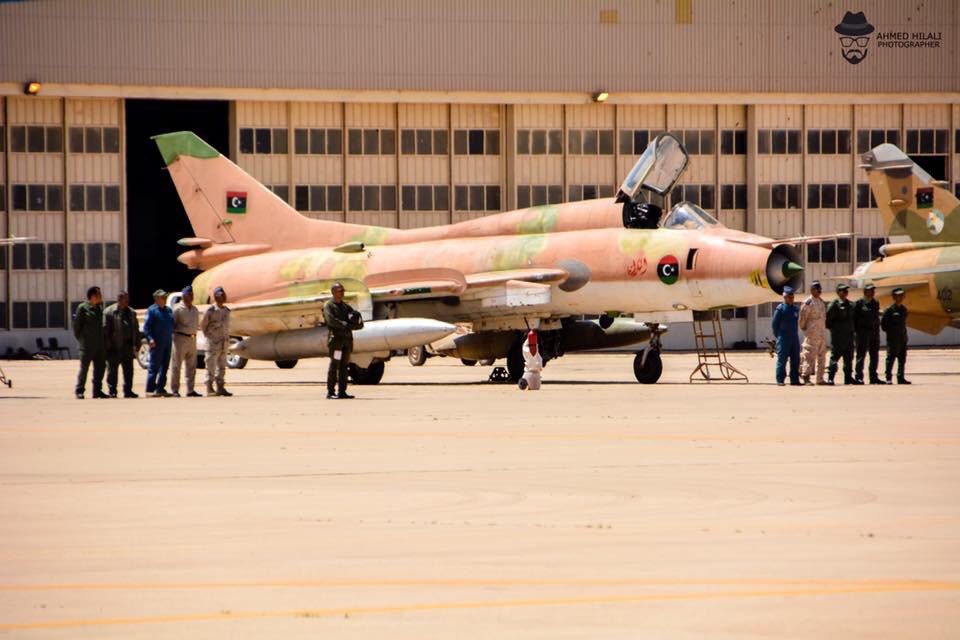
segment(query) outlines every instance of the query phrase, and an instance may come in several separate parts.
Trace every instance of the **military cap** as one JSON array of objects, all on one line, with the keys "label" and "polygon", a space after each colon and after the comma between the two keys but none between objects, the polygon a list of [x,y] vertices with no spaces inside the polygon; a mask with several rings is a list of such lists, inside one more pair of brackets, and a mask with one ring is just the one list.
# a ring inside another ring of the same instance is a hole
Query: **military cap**
[{"label": "military cap", "polygon": [[169,294],[164,290],[162,289],[158,289],[153,292],[153,296],[154,298],[159,297],[165,297]]},{"label": "military cap", "polygon": [[815,280],[811,283],[810,288],[812,289],[814,288],[819,289],[823,289],[819,280]]},{"label": "military cap", "polygon": [[783,287],[783,294],[784,296],[789,295],[793,295],[795,292],[794,288],[788,285]]},{"label": "military cap", "polygon": [[193,294],[193,290],[191,285],[186,285],[182,290],[182,294],[186,295],[187,294]]},{"label": "military cap", "polygon": [[865,291],[871,291],[876,289],[875,285],[871,283],[867,284],[863,287],[864,292]]},{"label": "military cap", "polygon": [[902,288],[898,287],[894,289],[893,288],[892,295],[904,295],[906,291]]},{"label": "military cap", "polygon": [[848,285],[843,283],[839,283],[836,287],[836,289],[839,293],[839,291],[844,291],[849,289]]},{"label": "military cap", "polygon": [[221,294],[225,294],[225,290],[222,286],[218,286],[214,289],[213,293],[214,295]]}]

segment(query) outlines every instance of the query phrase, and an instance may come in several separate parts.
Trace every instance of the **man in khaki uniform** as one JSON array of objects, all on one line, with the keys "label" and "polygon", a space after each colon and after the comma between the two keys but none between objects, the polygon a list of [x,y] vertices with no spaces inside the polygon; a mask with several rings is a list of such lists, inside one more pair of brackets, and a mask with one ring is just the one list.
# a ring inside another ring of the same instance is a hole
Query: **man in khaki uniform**
[{"label": "man in khaki uniform", "polygon": [[804,333],[804,340],[802,344],[802,376],[804,384],[810,384],[811,377],[815,376],[817,386],[825,384],[824,376],[826,361],[827,346],[826,329],[826,306],[821,298],[822,290],[821,283],[815,280],[811,283],[810,294],[804,301],[800,309],[799,326]]},{"label": "man in khaki uniform", "polygon": [[[228,397],[234,395],[225,389],[224,376],[225,371],[227,351],[229,344],[230,311],[225,305],[227,298],[223,287],[215,287],[214,292],[215,304],[209,306],[204,313],[199,327],[204,333],[208,343],[205,359],[206,365],[206,396],[212,396],[216,395]],[[213,390],[216,383],[216,391]]]},{"label": "man in khaki uniform", "polygon": [[201,397],[195,390],[195,382],[197,355],[196,336],[199,325],[199,311],[193,304],[194,297],[192,287],[188,285],[182,291],[182,302],[173,310],[174,324],[173,349],[172,353],[173,367],[171,378],[171,389],[173,397],[179,397],[181,367],[185,367],[187,397]]}]

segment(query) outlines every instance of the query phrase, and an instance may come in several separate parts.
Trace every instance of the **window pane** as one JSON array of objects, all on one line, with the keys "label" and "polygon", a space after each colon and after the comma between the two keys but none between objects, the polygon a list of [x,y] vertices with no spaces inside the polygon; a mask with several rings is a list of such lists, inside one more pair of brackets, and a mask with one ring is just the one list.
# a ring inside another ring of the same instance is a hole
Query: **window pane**
[{"label": "window pane", "polygon": [[433,150],[435,155],[448,155],[448,130],[438,129],[433,131]]},{"label": "window pane", "polygon": [[[416,130],[417,154],[420,155],[430,155],[432,152],[432,132],[429,130]],[[482,142],[481,144],[481,150],[482,148]]]},{"label": "window pane", "polygon": [[614,197],[617,189],[614,185],[600,185],[599,194],[601,198],[609,198]]},{"label": "window pane", "polygon": [[464,211],[469,210],[468,191],[468,187],[461,185],[457,185],[454,190],[455,200],[455,209],[459,211]]},{"label": "window pane", "polygon": [[12,304],[13,326],[14,329],[29,328],[28,315],[28,304],[25,302],[15,302]]},{"label": "window pane", "polygon": [[105,243],[105,254],[106,268],[111,269],[120,269],[121,265],[121,258],[120,243]]},{"label": "window pane", "polygon": [[470,130],[468,133],[468,153],[471,155],[482,155],[484,152],[484,130]]},{"label": "window pane", "polygon": [[734,152],[734,145],[733,141],[734,137],[734,132],[730,130],[723,130],[721,133],[721,154],[726,155],[732,155]]},{"label": "window pane", "polygon": [[403,129],[401,132],[401,153],[405,155],[413,155],[416,151],[416,134],[415,130],[409,129]]},{"label": "window pane", "polygon": [[747,144],[746,142],[747,138],[746,131],[740,130],[735,131],[735,153],[739,155],[746,155],[746,150]]},{"label": "window pane", "polygon": [[[548,154],[561,155],[562,153],[562,130],[556,129],[551,129],[548,133]],[[612,145],[612,132],[610,132],[610,153],[612,154],[613,150]]]},{"label": "window pane", "polygon": [[806,208],[810,209],[820,209],[820,185],[814,184],[808,184]]},{"label": "window pane", "polygon": [[517,130],[517,154],[530,154],[530,134],[529,130]]},{"label": "window pane", "polygon": [[721,209],[734,209],[734,189],[733,185],[721,185]]},{"label": "window pane", "polygon": [[469,187],[470,206],[470,210],[475,211],[483,211],[485,207],[485,192],[483,186],[473,185]]},{"label": "window pane", "polygon": [[633,131],[629,130],[619,130],[619,153],[622,155],[633,155]]},{"label": "window pane", "polygon": [[88,243],[87,248],[87,269],[103,269],[103,244],[99,243]]},{"label": "window pane", "polygon": [[12,248],[12,268],[18,270],[27,268],[27,247],[23,244],[14,244]]},{"label": "window pane", "polygon": [[857,130],[857,154],[863,154],[870,150],[870,132],[865,130]]},{"label": "window pane", "polygon": [[485,153],[488,155],[499,155],[500,151],[500,131],[494,129],[494,130],[485,130]]},{"label": "window pane", "polygon": [[343,152],[343,146],[342,142],[343,132],[339,129],[326,129],[327,147],[327,154],[336,155],[341,155]]},{"label": "window pane", "polygon": [[777,154],[785,154],[787,149],[787,132],[784,130],[773,130],[771,135],[772,141],[772,153]]},{"label": "window pane", "polygon": [[800,197],[800,185],[796,184],[792,184],[787,186],[788,203],[787,204],[788,208],[795,209],[801,208]]},{"label": "window pane", "polygon": [[850,186],[847,184],[839,184],[837,187],[837,208],[850,208]]},{"label": "window pane", "polygon": [[70,246],[70,263],[72,269],[85,269],[85,245],[82,243],[72,243]]},{"label": "window pane", "polygon": [[63,189],[61,185],[47,185],[46,201],[47,211],[64,211],[63,200]]},{"label": "window pane", "polygon": [[760,185],[758,189],[758,208],[767,209],[771,208],[772,201],[771,194],[771,185]]},{"label": "window pane", "polygon": [[86,185],[86,211],[102,211],[102,189],[100,185]]},{"label": "window pane", "polygon": [[296,185],[294,192],[295,197],[294,200],[294,207],[299,211],[310,211],[309,200],[309,187],[306,185]]},{"label": "window pane", "polygon": [[29,302],[30,328],[46,328],[47,324],[46,316],[47,308],[47,304],[44,302]]},{"label": "window pane", "polygon": [[363,131],[360,129],[348,129],[348,153],[351,155],[361,155],[363,151]]},{"label": "window pane", "polygon": [[63,138],[62,129],[58,126],[46,127],[46,152],[59,153],[63,151]]},{"label": "window pane", "polygon": [[298,155],[303,155],[309,153],[309,147],[308,130],[299,128],[294,130],[294,153]]},{"label": "window pane", "polygon": [[32,243],[28,245],[29,255],[29,269],[41,270],[46,269],[46,245],[41,243]]},{"label": "window pane", "polygon": [[467,155],[467,131],[463,130],[456,130],[454,133],[454,153],[457,155]]},{"label": "window pane", "polygon": [[[249,128],[241,128],[239,132],[239,145],[240,153],[254,153],[254,138],[253,129]],[[71,128],[70,132],[71,152],[78,151],[74,149],[74,133],[75,129]],[[82,142],[80,144],[82,148]]]},{"label": "window pane", "polygon": [[314,185],[309,187],[309,192],[308,209],[312,211],[326,211],[326,196],[327,188],[319,185]]},{"label": "window pane", "polygon": [[568,153],[572,155],[580,155],[582,152],[582,142],[581,144],[582,134],[580,130],[568,130]]},{"label": "window pane", "polygon": [[823,184],[821,191],[821,204],[822,208],[836,208],[836,185],[828,184]]},{"label": "window pane", "polygon": [[272,130],[272,153],[277,154],[288,154],[288,133],[286,129],[277,128]]},{"label": "window pane", "polygon": [[598,130],[588,129],[583,130],[583,154],[588,155],[596,155],[598,152]]},{"label": "window pane", "polygon": [[84,129],[85,145],[85,149],[86,153],[98,153],[102,152],[102,140],[101,129],[98,127],[87,127]]},{"label": "window pane", "polygon": [[433,190],[431,186],[419,185],[417,188],[417,211],[429,211],[433,209]]},{"label": "window pane", "polygon": [[683,199],[694,204],[700,205],[700,185],[683,185],[683,192],[684,196]]},{"label": "window pane", "polygon": [[445,211],[449,210],[449,187],[446,185],[438,185],[434,187],[434,210],[439,211]]},{"label": "window pane", "polygon": [[885,130],[875,130],[877,129],[869,131],[870,137],[869,148],[865,149],[868,151],[873,148],[887,141],[885,137]]},{"label": "window pane", "polygon": [[26,185],[12,185],[12,207],[16,212],[17,210],[22,211],[27,209],[27,189]]},{"label": "window pane", "polygon": [[835,154],[837,149],[836,130],[824,130],[822,133],[822,154]]},{"label": "window pane", "polygon": [[700,133],[700,153],[703,155],[711,155],[715,153],[715,144],[714,146],[715,132],[712,130],[702,130]]},{"label": "window pane", "polygon": [[261,128],[255,130],[255,152],[258,154],[267,154],[271,153],[271,129]]},{"label": "window pane", "polygon": [[931,154],[935,152],[934,134],[934,130],[930,129],[924,129],[920,131],[920,153],[925,154]]},{"label": "window pane", "polygon": [[500,185],[492,185],[486,187],[486,209],[492,211],[497,211],[501,210],[501,200]]},{"label": "window pane", "polygon": [[379,129],[363,129],[363,153],[367,155],[378,155],[380,150],[379,135]]},{"label": "window pane", "polygon": [[866,184],[858,184],[856,189],[857,193],[856,204],[857,208],[869,208],[870,204],[870,187]]},{"label": "window pane", "polygon": [[820,263],[820,244],[816,243],[809,243],[807,246],[807,263]]},{"label": "window pane", "polygon": [[542,185],[536,185],[531,187],[531,202],[533,206],[539,206],[547,204],[547,187]]},{"label": "window pane", "polygon": [[807,133],[807,152],[810,154],[817,154],[821,153],[820,148],[820,130],[809,130]]},{"label": "window pane", "polygon": [[531,144],[531,153],[535,155],[542,155],[546,153],[546,130],[533,130],[531,135],[532,139]]},{"label": "window pane", "polygon": [[379,186],[372,186],[368,185],[363,187],[363,209],[369,211],[376,211],[380,210],[380,190]]},{"label": "window pane", "polygon": [[906,135],[906,148],[905,150],[907,154],[915,154],[919,152],[919,131],[915,130],[907,130]]},{"label": "window pane", "polygon": [[548,204],[560,204],[563,200],[562,185],[550,185],[548,188]]},{"label": "window pane", "polygon": [[871,248],[870,259],[877,259],[880,255],[880,248],[887,242],[886,238],[880,237],[882,238],[875,238],[871,239]]},{"label": "window pane", "polygon": [[416,210],[416,189],[414,186],[404,185],[401,189],[402,206],[403,210],[411,211]]},{"label": "window pane", "polygon": [[[705,184],[701,186],[700,202],[700,206],[705,209],[714,209],[715,205],[715,188],[713,185]],[[701,149],[702,151],[702,144]]]},{"label": "window pane", "polygon": [[[16,152],[26,152],[26,128],[22,126],[13,126],[10,128],[11,144],[11,151]],[[81,147],[80,151],[82,152],[82,128],[81,131]]]},{"label": "window pane", "polygon": [[381,155],[396,155],[396,132],[392,129],[383,129],[381,132]]},{"label": "window pane", "polygon": [[886,141],[899,147],[900,143],[900,134],[899,130],[891,129],[886,131]]},{"label": "window pane", "polygon": [[28,208],[32,211],[42,211],[46,209],[46,190],[44,185],[27,185],[28,203]]},{"label": "window pane", "polygon": [[84,200],[84,185],[70,185],[69,190],[69,206],[72,211],[85,211]]},{"label": "window pane", "polygon": [[735,204],[737,209],[747,209],[747,189],[746,185],[735,185]]},{"label": "window pane", "polygon": [[120,153],[120,141],[119,128],[115,127],[104,127],[103,132],[103,151],[109,153]]},{"label": "window pane", "polygon": [[851,150],[851,132],[848,130],[839,130],[837,133],[837,153],[842,154],[850,154]]},{"label": "window pane", "polygon": [[837,238],[837,249],[836,262],[850,262],[850,238]]},{"label": "window pane", "polygon": [[759,130],[757,136],[758,154],[769,154],[771,151],[771,137],[770,130]]},{"label": "window pane", "polygon": [[614,138],[612,130],[601,130],[599,133],[599,153],[602,155],[613,155],[614,151],[614,144],[613,142]]},{"label": "window pane", "polygon": [[50,302],[46,304],[48,309],[47,326],[50,328],[65,328],[65,304],[62,302]]},{"label": "window pane", "polygon": [[700,151],[699,131],[695,130],[686,130],[682,132],[677,132],[678,137],[682,140],[688,153],[692,155],[698,155]]},{"label": "window pane", "polygon": [[45,132],[43,126],[29,126],[27,129],[27,151],[32,152],[45,152]]},{"label": "window pane", "polygon": [[320,155],[325,154],[327,151],[326,129],[309,129],[309,154]]},{"label": "window pane", "polygon": [[381,210],[386,211],[397,211],[396,190],[396,185],[385,185],[381,187]]},{"label": "window pane", "polygon": [[530,207],[531,201],[531,188],[528,186],[517,186],[517,204],[518,208],[526,208]]},{"label": "window pane", "polygon": [[941,129],[935,131],[935,153],[940,154],[944,154],[948,153],[948,133],[946,129]]},{"label": "window pane", "polygon": [[787,150],[789,154],[801,154],[801,132],[798,130],[791,130],[787,132],[788,148]]},{"label": "window pane", "polygon": [[354,185],[348,187],[348,205],[350,211],[361,211],[363,206],[363,187]]},{"label": "window pane", "polygon": [[327,188],[327,211],[343,211],[343,187],[338,185],[334,185]]},{"label": "window pane", "polygon": [[[596,185],[582,185],[582,199],[585,200],[595,199],[598,198],[599,193]],[[678,201],[683,197],[678,196]]]},{"label": "window pane", "polygon": [[824,263],[834,263],[836,260],[836,242],[831,240],[821,243],[821,257],[820,261]]},{"label": "window pane", "polygon": [[121,208],[120,203],[120,189],[118,185],[109,185],[104,187],[104,209],[107,211],[120,211]]},{"label": "window pane", "polygon": [[857,237],[856,242],[856,249],[857,255],[856,257],[857,261],[867,261],[871,259],[869,256],[870,252],[870,238]]}]

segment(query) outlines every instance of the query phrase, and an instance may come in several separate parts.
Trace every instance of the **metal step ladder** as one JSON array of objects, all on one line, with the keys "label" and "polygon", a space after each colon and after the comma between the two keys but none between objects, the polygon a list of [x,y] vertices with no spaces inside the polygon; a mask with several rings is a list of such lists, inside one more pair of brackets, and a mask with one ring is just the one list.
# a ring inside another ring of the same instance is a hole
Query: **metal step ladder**
[{"label": "metal step ladder", "polygon": [[718,310],[711,311],[693,311],[693,328],[698,360],[698,364],[689,377],[689,383],[702,382],[749,382],[747,375],[736,368],[727,361],[721,324]]}]

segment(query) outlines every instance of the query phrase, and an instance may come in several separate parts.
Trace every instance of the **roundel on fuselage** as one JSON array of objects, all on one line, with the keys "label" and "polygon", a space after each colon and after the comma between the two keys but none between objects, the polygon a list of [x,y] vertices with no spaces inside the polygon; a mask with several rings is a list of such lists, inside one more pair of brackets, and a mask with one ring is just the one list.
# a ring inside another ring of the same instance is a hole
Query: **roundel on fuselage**
[{"label": "roundel on fuselage", "polygon": [[678,259],[675,256],[667,255],[661,258],[657,266],[657,274],[659,278],[664,284],[671,285],[677,282],[679,278],[680,268]]}]

